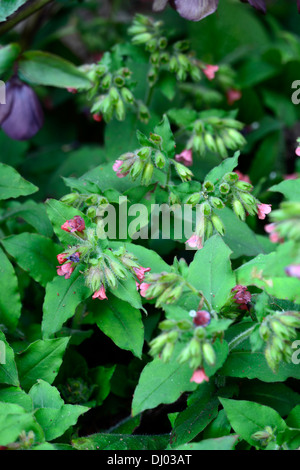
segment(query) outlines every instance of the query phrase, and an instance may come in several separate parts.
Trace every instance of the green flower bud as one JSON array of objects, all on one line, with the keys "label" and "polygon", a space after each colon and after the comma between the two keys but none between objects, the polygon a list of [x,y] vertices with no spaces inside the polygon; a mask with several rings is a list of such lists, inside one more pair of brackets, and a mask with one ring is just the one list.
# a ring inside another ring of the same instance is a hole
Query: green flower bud
[{"label": "green flower bud", "polygon": [[117,280],[111,269],[107,267],[105,267],[104,270],[105,277],[108,285],[109,285],[109,287],[113,289],[117,287]]},{"label": "green flower bud", "polygon": [[215,229],[216,229],[218,233],[220,233],[223,237],[225,233],[225,228],[223,224],[223,223],[219,217],[214,214],[213,216],[212,214],[211,220]]},{"label": "green flower bud", "polygon": [[170,60],[170,56],[169,53],[165,52],[164,52],[160,54],[160,63],[164,65],[168,64]]},{"label": "green flower bud", "polygon": [[269,329],[266,324],[262,323],[259,329],[259,332],[261,337],[264,341],[268,341],[271,335],[271,333]]},{"label": "green flower bud", "polygon": [[125,108],[123,101],[120,98],[115,107],[116,113],[116,118],[120,121],[124,121],[126,115]]},{"label": "green flower bud", "polygon": [[204,141],[202,136],[196,135],[195,135],[192,141],[192,145],[194,150],[197,152],[199,152],[201,156],[204,156],[206,152],[206,149]]},{"label": "green flower bud", "polygon": [[123,77],[121,76],[116,76],[114,79],[114,84],[119,88],[120,88],[124,87],[125,83],[125,81]]},{"label": "green flower bud", "polygon": [[223,209],[225,207],[223,202],[220,198],[214,197],[210,197],[210,202],[213,206],[214,208],[219,209]]},{"label": "green flower bud", "polygon": [[189,70],[191,65],[189,60],[186,55],[182,54],[179,54],[178,56],[178,60],[181,65],[185,71]]},{"label": "green flower bud", "polygon": [[144,104],[140,103],[139,104],[138,112],[139,114],[139,119],[143,122],[147,124],[150,118],[150,114],[148,109]]},{"label": "green flower bud", "polygon": [[164,363],[168,362],[171,358],[174,351],[175,344],[171,343],[167,343],[162,352],[161,358]]},{"label": "green flower bud", "polygon": [[250,183],[243,181],[239,180],[235,183],[235,187],[243,191],[250,191],[254,188],[253,187]]},{"label": "green flower bud", "polygon": [[239,200],[237,199],[236,198],[233,202],[233,209],[236,215],[243,221],[245,221],[246,215],[246,213],[243,206]]},{"label": "green flower bud", "polygon": [[193,176],[193,173],[187,168],[183,165],[175,161],[174,160],[174,165],[178,174],[180,177],[182,181],[190,181]]},{"label": "green flower bud", "polygon": [[231,182],[231,184],[236,182],[237,181],[239,177],[238,176],[235,172],[232,172],[225,174],[223,178],[226,182],[230,184]]},{"label": "green flower bud", "polygon": [[146,50],[150,52],[150,53],[154,53],[157,50],[158,46],[158,41],[154,38],[153,38],[149,40],[146,45]]},{"label": "green flower bud", "polygon": [[256,206],[257,204],[255,199],[251,194],[247,193],[240,192],[239,195],[239,196],[243,202],[247,205],[254,205]]},{"label": "green flower bud", "polygon": [[211,344],[207,342],[203,344],[202,349],[203,356],[206,362],[211,366],[215,365],[216,359],[216,355],[214,350]]},{"label": "green flower bud", "polygon": [[173,329],[176,325],[176,321],[167,319],[159,323],[159,328],[162,330],[168,330]]},{"label": "green flower bud", "polygon": [[162,334],[157,337],[150,342],[150,348],[151,346],[150,354],[153,356],[159,354],[166,344],[167,342],[168,334],[164,333],[165,334]]},{"label": "green flower bud", "polygon": [[152,35],[149,33],[146,32],[135,35],[132,39],[132,43],[136,45],[139,45],[144,44],[151,40],[152,39]]},{"label": "green flower bud", "polygon": [[205,144],[209,150],[213,153],[217,153],[217,148],[216,143],[213,137],[210,133],[206,132],[204,135],[204,140]]},{"label": "green flower bud", "polygon": [[271,327],[276,335],[281,338],[287,340],[290,338],[290,332],[288,328],[279,321],[277,320],[273,320],[270,322],[271,326]]},{"label": "green flower bud", "polygon": [[144,168],[144,162],[139,159],[135,161],[131,168],[130,173],[131,176],[134,181],[142,172]]},{"label": "green flower bud", "polygon": [[205,339],[206,335],[206,333],[205,328],[201,327],[197,327],[199,328],[196,328],[194,334],[196,338],[201,339],[199,340]]},{"label": "green flower bud", "polygon": [[191,79],[192,77],[193,81],[198,82],[201,80],[201,74],[200,70],[197,66],[193,65],[192,64],[190,71]]},{"label": "green flower bud", "polygon": [[209,193],[209,192],[213,192],[215,189],[215,187],[213,183],[209,181],[205,181],[203,184],[203,191],[205,191]]},{"label": "green flower bud", "polygon": [[211,222],[212,221],[206,220],[205,229],[205,235],[206,239],[209,239],[213,234],[213,226]]},{"label": "green flower bud", "polygon": [[158,47],[161,49],[165,49],[167,47],[168,43],[168,41],[166,37],[161,37],[158,42]]},{"label": "green flower bud", "polygon": [[169,70],[173,73],[177,73],[179,69],[179,65],[177,60],[176,57],[172,57],[169,62]]},{"label": "green flower bud", "polygon": [[228,157],[228,153],[225,145],[221,137],[220,136],[216,136],[215,141],[217,152],[223,159],[226,159]]},{"label": "green flower bud", "polygon": [[113,272],[117,277],[118,278],[122,279],[126,279],[128,276],[128,272],[124,266],[120,263],[114,260],[110,260],[110,267]]},{"label": "green flower bud", "polygon": [[66,195],[61,198],[61,202],[62,202],[68,205],[72,205],[76,202],[77,202],[80,197],[79,193],[71,193]]},{"label": "green flower bud", "polygon": [[228,129],[228,131],[227,131],[229,136],[239,147],[243,147],[247,143],[245,138],[244,138],[242,134],[235,129]]},{"label": "green flower bud", "polygon": [[224,195],[229,193],[230,189],[230,186],[226,183],[222,183],[219,187],[219,192],[220,190],[221,194],[225,194]]},{"label": "green flower bud", "polygon": [[[289,327],[298,328],[300,328],[300,318],[299,314],[295,313],[295,315],[288,315],[288,313],[285,314],[280,316],[279,319],[281,323]],[[299,316],[296,316],[297,315]]]},{"label": "green flower bud", "polygon": [[205,202],[201,204],[201,208],[203,212],[204,215],[206,216],[210,216],[211,212],[211,205],[207,202]]},{"label": "green flower bud", "polygon": [[158,134],[150,133],[150,141],[154,143],[156,145],[160,145],[162,142],[162,137],[159,135]]},{"label": "green flower bud", "polygon": [[236,120],[230,118],[226,118],[222,120],[224,121],[223,122],[224,126],[231,128],[234,128],[238,130],[242,130],[244,128],[244,124]]},{"label": "green flower bud", "polygon": [[193,329],[193,323],[188,320],[179,320],[181,321],[177,321],[177,326],[180,330],[189,331],[192,327]]},{"label": "green flower bud", "polygon": [[198,204],[200,202],[201,198],[201,194],[199,193],[193,193],[186,199],[185,204],[194,206]]},{"label": "green flower bud", "polygon": [[201,348],[200,343],[196,337],[192,338],[189,344],[189,347],[190,355],[194,357],[201,357]]},{"label": "green flower bud", "polygon": [[108,90],[110,87],[112,82],[112,78],[111,74],[107,74],[107,76],[106,74],[102,80],[101,85],[103,89]]},{"label": "green flower bud", "polygon": [[151,182],[153,174],[154,169],[154,165],[151,163],[147,163],[144,168],[142,175],[142,178],[141,183],[146,186],[148,186]]},{"label": "green flower bud", "polygon": [[97,212],[96,207],[92,206],[90,206],[87,210],[86,215],[87,213],[87,215],[90,219],[94,219],[97,215]]},{"label": "green flower bud", "polygon": [[162,169],[164,168],[166,163],[166,159],[164,155],[160,152],[157,152],[155,155],[155,164],[157,168]]},{"label": "green flower bud", "polygon": [[123,87],[121,91],[122,96],[125,102],[129,104],[133,104],[135,100],[134,101],[134,96],[130,90],[128,88],[124,87]]}]

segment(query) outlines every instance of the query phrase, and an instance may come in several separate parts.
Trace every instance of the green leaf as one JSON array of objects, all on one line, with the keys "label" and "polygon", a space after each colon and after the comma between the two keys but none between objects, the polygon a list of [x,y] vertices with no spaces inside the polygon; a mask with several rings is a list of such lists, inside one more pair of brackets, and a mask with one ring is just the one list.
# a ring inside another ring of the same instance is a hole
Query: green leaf
[{"label": "green leaf", "polygon": [[22,308],[18,286],[18,281],[13,267],[6,255],[0,246],[0,324],[4,324],[8,329],[14,330],[17,326],[21,313],[21,308]]},{"label": "green leaf", "polygon": [[236,285],[235,276],[231,269],[230,257],[231,251],[225,244],[220,236],[216,235],[209,239],[202,249],[196,252],[193,262],[190,265],[187,279],[197,290],[202,292],[212,308],[218,311],[226,302],[230,294],[231,289]]},{"label": "green leaf", "polygon": [[[169,436],[167,435],[160,435],[144,436],[134,435],[134,436],[122,434],[95,434],[88,437],[74,439],[72,443],[76,450],[164,450],[168,444]],[[108,463],[114,463],[114,461],[109,461],[114,457],[108,457]]]},{"label": "green leaf", "polygon": [[8,237],[2,241],[3,246],[10,255],[15,258],[18,265],[27,272],[37,282],[45,287],[53,278],[56,273],[56,269],[57,261],[56,257],[60,250],[59,246],[54,244],[54,242],[50,239],[38,234],[26,233],[21,233],[21,234]]},{"label": "green leaf", "polygon": [[115,365],[111,367],[99,366],[91,370],[91,374],[93,383],[97,385],[97,390],[95,394],[94,393],[97,406],[100,406],[110,393],[111,387],[110,382],[115,370],[116,366]]},{"label": "green leaf", "polygon": [[275,373],[271,370],[267,363],[263,352],[258,352],[252,353],[251,351],[237,350],[233,350],[229,356],[221,370],[219,371],[220,375],[228,377],[235,377],[251,379],[258,379],[264,382],[283,382],[291,377],[298,379],[300,379],[300,370],[299,366],[282,362],[279,365],[278,371]]},{"label": "green leaf", "polygon": [[213,397],[214,386],[211,382],[200,385],[197,391],[192,394],[192,401],[184,411],[177,415],[171,437],[171,445],[176,448],[181,445],[194,439],[199,433],[203,431],[210,422],[217,416],[219,403],[217,397]]},{"label": "green leaf", "polygon": [[28,412],[32,412],[33,410],[33,405],[31,397],[22,390],[21,388],[17,387],[8,387],[0,390],[0,402],[8,403],[12,403],[20,406],[26,410]]},{"label": "green leaf", "polygon": [[224,408],[228,418],[234,430],[239,436],[250,444],[256,447],[260,447],[260,442],[252,438],[252,435],[257,432],[262,431],[268,426],[275,430],[276,428],[276,434],[280,433],[285,431],[287,427],[285,423],[278,413],[273,409],[253,402],[245,401],[239,401],[222,398],[219,398]]},{"label": "green leaf", "polygon": [[296,405],[290,413],[286,421],[287,425],[291,428],[299,429],[300,431],[300,405]]},{"label": "green leaf", "polygon": [[36,382],[39,379],[45,380],[50,384],[52,384],[58,372],[62,362],[62,359],[69,341],[69,338],[61,338],[57,339],[38,340],[29,345],[24,351],[16,356],[17,369],[18,369],[21,386],[25,391],[30,389]]},{"label": "green leaf", "polygon": [[52,226],[47,215],[45,205],[43,204],[39,204],[32,200],[29,200],[24,203],[20,203],[17,201],[13,201],[8,204],[7,209],[4,213],[1,218],[2,221],[8,219],[15,218],[22,219],[34,228],[36,232],[47,237],[51,237],[53,235],[53,231]]},{"label": "green leaf", "polygon": [[17,10],[28,1],[26,0],[3,0],[1,1],[0,10],[0,22],[4,21]]},{"label": "green leaf", "polygon": [[5,164],[0,163],[0,200],[12,198],[16,198],[22,196],[26,196],[35,192],[38,191],[38,188],[29,182],[22,178],[20,174],[13,168]]},{"label": "green leaf", "polygon": [[41,442],[44,438],[43,433],[40,427],[36,422],[33,415],[31,413],[27,413],[25,409],[20,406],[16,404],[6,403],[0,403],[0,444],[4,446],[15,442],[19,437],[23,430],[26,432],[33,431],[35,435],[35,439]]},{"label": "green leaf", "polygon": [[169,158],[174,158],[175,154],[175,142],[174,138],[167,115],[164,115],[163,119],[160,124],[155,127],[154,132],[162,137],[162,142],[161,147],[162,149],[166,154]]},{"label": "green leaf", "polygon": [[115,296],[120,299],[130,304],[133,308],[138,309],[142,309],[142,302],[140,294],[137,290],[136,283],[135,279],[133,277],[129,277],[124,280],[119,280],[118,287],[110,292]]},{"label": "green leaf", "polygon": [[200,441],[201,442],[190,443],[176,447],[174,450],[181,451],[211,451],[217,450],[226,451],[233,450],[238,440],[238,436],[233,435],[212,439],[208,439]]},{"label": "green leaf", "polygon": [[21,59],[19,62],[19,73],[22,78],[33,84],[51,86],[62,88],[89,89],[91,87],[91,83],[85,74],[82,72],[71,63],[60,57],[46,52],[36,51],[28,51],[23,54]]},{"label": "green leaf", "polygon": [[46,382],[42,380],[38,380],[38,383],[33,386],[29,391],[29,395],[32,399],[35,412],[36,419],[44,431],[46,440],[51,441],[62,435],[72,426],[76,424],[78,417],[88,411],[89,408],[77,405],[65,405],[57,389]]},{"label": "green leaf", "polygon": [[149,249],[142,246],[131,243],[125,243],[124,245],[119,242],[111,242],[112,247],[116,246],[116,248],[120,246],[125,246],[126,250],[136,256],[141,266],[146,267],[151,267],[151,272],[155,273],[159,273],[165,271],[170,273],[171,267],[154,251]]},{"label": "green leaf", "polygon": [[[21,49],[19,45],[13,43],[6,46],[5,46],[0,49],[0,77],[3,77],[4,72],[5,72],[13,67],[13,65],[19,54]],[[1,20],[1,10],[2,6],[0,6],[0,22]]]},{"label": "green leaf", "polygon": [[97,325],[116,345],[122,349],[128,350],[138,357],[141,358],[144,339],[144,329],[140,311],[137,309],[132,307],[129,303],[113,297],[109,296],[109,299],[101,302],[96,299],[94,302],[99,302],[95,307],[94,319]]},{"label": "green leaf", "polygon": [[234,156],[230,158],[225,159],[221,164],[215,167],[209,172],[205,178],[205,181],[209,181],[213,183],[213,184],[217,184],[223,177],[226,174],[233,171],[238,165],[238,161],[240,154],[240,152],[235,152]]},{"label": "green leaf", "polygon": [[285,180],[280,183],[269,188],[269,191],[278,192],[279,192],[285,196],[285,198],[291,201],[300,201],[300,188],[299,179],[295,179],[297,180]]},{"label": "green leaf", "polygon": [[134,416],[145,410],[154,408],[162,403],[167,404],[175,402],[181,395],[184,391],[191,391],[196,388],[196,384],[189,381],[193,373],[187,364],[180,364],[173,358],[169,363],[163,363],[160,358],[157,358],[145,366],[140,376],[139,382],[135,390],[132,405],[132,415]]},{"label": "green leaf", "polygon": [[19,380],[18,373],[16,365],[14,352],[7,342],[5,337],[2,331],[0,329],[0,341],[4,342],[5,352],[5,364],[0,363],[0,384],[5,384],[17,386],[19,385]]},{"label": "green leaf", "polygon": [[60,330],[62,326],[69,318],[73,316],[78,305],[92,294],[92,291],[85,284],[85,279],[80,270],[80,266],[78,266],[72,274],[70,278],[66,280],[62,277],[57,276],[52,281],[47,284],[43,308],[43,313],[42,330],[44,338],[48,338],[55,333]]}]

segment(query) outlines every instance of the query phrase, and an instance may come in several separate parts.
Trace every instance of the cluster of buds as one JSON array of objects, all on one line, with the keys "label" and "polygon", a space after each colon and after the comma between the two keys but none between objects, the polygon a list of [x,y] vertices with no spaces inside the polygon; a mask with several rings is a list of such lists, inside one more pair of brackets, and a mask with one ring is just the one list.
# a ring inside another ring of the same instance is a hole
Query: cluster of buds
[{"label": "cluster of buds", "polygon": [[245,127],[242,123],[234,119],[217,117],[218,116],[211,116],[209,117],[201,118],[194,121],[191,131],[191,136],[188,141],[187,148],[189,148],[200,154],[200,156],[205,156],[207,151],[217,154],[223,159],[228,158],[228,150],[236,151],[242,148],[247,143],[240,131]]},{"label": "cluster of buds", "polygon": [[77,264],[84,263],[85,267],[84,273],[87,286],[94,292],[93,299],[103,300],[107,299],[106,288],[113,290],[118,287],[119,280],[124,280],[131,276],[136,282],[138,288],[144,280],[145,274],[151,269],[142,267],[135,256],[128,252],[123,247],[117,250],[113,250],[109,248],[102,248],[98,235],[98,227],[86,229],[84,220],[79,216],[75,216],[74,218],[65,222],[60,228],[72,234],[80,243],[70,247],[65,252],[58,255],[57,258],[60,264],[57,268],[57,274],[69,280]]},{"label": "cluster of buds", "polygon": [[178,274],[173,272],[171,273],[163,272],[158,274],[146,274],[144,281],[140,286],[140,290],[141,296],[149,300],[156,299],[156,307],[159,307],[163,304],[171,304],[177,301],[182,296],[183,290],[185,286],[185,282],[183,278]]},{"label": "cluster of buds", "polygon": [[29,431],[28,434],[26,431],[22,431],[19,436],[18,440],[16,442],[9,444],[6,446],[0,446],[0,450],[28,450],[34,445],[35,441],[35,435],[33,431]]},{"label": "cluster of buds", "polygon": [[260,336],[263,341],[266,342],[265,356],[268,364],[273,371],[275,371],[281,361],[290,362],[293,352],[291,344],[297,337],[297,333],[296,329],[300,327],[300,312],[288,311],[283,313],[279,312],[267,316],[262,323],[259,329]]},{"label": "cluster of buds", "polygon": [[236,285],[231,291],[231,293],[227,301],[223,306],[220,312],[219,311],[220,316],[230,319],[235,319],[240,316],[249,312],[250,313],[252,296],[247,287],[242,285]]},{"label": "cluster of buds", "polygon": [[190,367],[194,372],[198,371],[202,371],[202,381],[192,380],[200,383],[204,380],[208,380],[203,369],[205,364],[212,366],[216,363],[216,355],[212,343],[212,339],[207,336],[206,327],[210,322],[210,313],[203,310],[189,312],[192,319],[175,320],[167,319],[159,323],[159,328],[163,331],[160,335],[150,342],[150,354],[153,356],[160,355],[162,361],[166,362],[170,360],[177,342],[184,340],[185,346],[177,358],[177,361],[181,364],[188,363]]},{"label": "cluster of buds", "polygon": [[95,121],[100,122],[103,118],[108,123],[114,116],[117,120],[122,121],[126,118],[126,108],[134,106],[137,111],[139,119],[144,122],[148,122],[150,116],[147,107],[140,101],[135,98],[131,90],[132,86],[131,79],[132,72],[126,67],[122,67],[115,70],[112,64],[112,60],[109,53],[106,53],[101,61],[97,63],[83,66],[82,68],[86,73],[88,77],[93,83],[93,87],[89,92],[88,99],[93,101],[91,112]]},{"label": "cluster of buds", "polygon": [[173,164],[178,174],[182,181],[188,181],[192,178],[193,174],[185,165],[167,156],[163,149],[163,138],[159,135],[152,132],[148,138],[139,132],[138,134],[139,141],[145,145],[137,150],[123,154],[117,159],[113,165],[113,170],[115,171],[118,178],[122,178],[128,176],[129,174],[134,182],[138,177],[141,177],[141,184],[147,186],[151,183],[153,174],[155,168],[162,170],[169,168],[169,164]]},{"label": "cluster of buds", "polygon": [[132,37],[132,43],[136,45],[144,45],[146,49],[150,54],[150,61],[151,67],[148,76],[150,86],[153,86],[158,80],[160,69],[164,68],[172,73],[174,73],[179,81],[185,81],[190,77],[193,81],[197,82],[201,80],[201,68],[203,67],[210,78],[213,71],[203,64],[196,60],[190,50],[190,46],[188,41],[179,41],[171,45],[164,34],[163,27],[163,22],[159,21],[155,21],[142,15],[137,15],[134,19],[133,23],[128,32]]}]

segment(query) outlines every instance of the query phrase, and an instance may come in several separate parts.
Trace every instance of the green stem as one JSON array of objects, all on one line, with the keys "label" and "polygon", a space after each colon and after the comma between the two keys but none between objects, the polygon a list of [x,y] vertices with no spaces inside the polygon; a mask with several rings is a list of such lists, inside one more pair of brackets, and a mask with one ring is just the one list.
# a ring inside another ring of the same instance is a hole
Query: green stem
[{"label": "green stem", "polygon": [[229,350],[230,352],[234,349],[240,344],[250,337],[251,334],[254,330],[257,325],[256,324],[247,330],[246,330],[239,335],[234,338],[229,344]]},{"label": "green stem", "polygon": [[26,19],[33,14],[50,3],[54,1],[55,0],[37,0],[33,3],[32,3],[26,7],[19,10],[13,15],[1,26],[0,27],[0,35],[1,35],[7,32],[13,28],[19,23]]},{"label": "green stem", "polygon": [[185,281],[185,285],[194,293],[202,299],[208,310],[212,309],[208,301],[202,292],[197,290],[194,286],[192,286],[189,282]]}]

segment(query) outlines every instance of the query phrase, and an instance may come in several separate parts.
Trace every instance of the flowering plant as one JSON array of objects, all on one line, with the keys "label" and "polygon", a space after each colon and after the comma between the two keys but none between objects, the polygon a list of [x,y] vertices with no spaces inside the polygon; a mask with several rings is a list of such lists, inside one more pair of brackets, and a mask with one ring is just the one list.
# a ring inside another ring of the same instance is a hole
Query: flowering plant
[{"label": "flowering plant", "polygon": [[[258,11],[266,12],[265,1],[247,1],[254,9],[236,2],[161,0],[120,5],[116,2],[85,2],[81,5],[36,0],[0,5],[0,73],[6,96],[0,106],[0,282],[0,424],[0,449],[63,450],[178,450],[227,449],[292,450],[300,448],[299,394],[300,262],[299,108],[290,101],[290,80],[299,68],[299,38],[293,30],[286,32],[282,11],[292,18],[295,5],[271,7],[268,25]],[[227,45],[224,36],[238,13],[240,22]],[[34,14],[37,21],[27,21],[16,30],[13,26]]]}]

